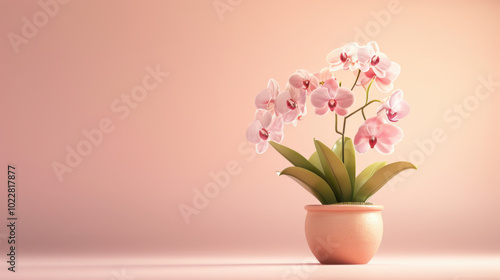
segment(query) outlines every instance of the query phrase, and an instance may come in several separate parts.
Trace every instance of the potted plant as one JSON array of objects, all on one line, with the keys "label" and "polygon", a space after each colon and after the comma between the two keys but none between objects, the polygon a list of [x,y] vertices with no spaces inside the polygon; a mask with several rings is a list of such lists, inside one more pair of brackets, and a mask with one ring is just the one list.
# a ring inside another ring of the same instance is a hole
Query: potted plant
[{"label": "potted plant", "polygon": [[[312,252],[321,264],[366,264],[378,250],[382,237],[383,228],[381,212],[384,206],[374,205],[367,200],[397,174],[404,170],[417,167],[408,162],[397,162],[389,164],[385,162],[374,162],[357,175],[355,153],[365,153],[372,148],[383,154],[393,153],[394,147],[403,138],[403,131],[393,124],[409,114],[409,106],[403,99],[403,90],[393,90],[393,84],[400,72],[400,66],[380,51],[376,42],[371,42],[364,46],[360,46],[356,43],[350,43],[329,53],[326,58],[329,66],[314,74],[304,70],[299,70],[290,76],[285,89],[281,91],[278,82],[271,78],[267,87],[255,97],[256,112],[255,119],[249,126],[246,133],[247,139],[256,145],[257,154],[265,152],[270,145],[293,165],[282,170],[278,175],[286,175],[293,179],[319,200],[320,205],[305,205],[307,212],[305,227],[307,242]],[[340,136],[331,149],[319,140],[314,140],[316,151],[308,158],[289,148],[280,144],[283,139],[283,128],[285,124],[297,124],[306,114],[306,103],[309,98],[316,115],[324,115],[332,112],[335,117],[335,132]],[[345,134],[348,119],[355,114],[361,114],[364,120],[352,140]],[[334,76],[336,70],[352,71],[355,77],[351,88],[344,87]],[[370,90],[374,84],[382,93],[393,93],[383,100],[374,99],[370,100]],[[354,88],[364,88],[363,103],[359,108],[353,109],[355,99]],[[379,104],[376,115],[366,118],[365,108],[373,104]],[[338,117],[343,117],[341,130],[338,127]]]}]

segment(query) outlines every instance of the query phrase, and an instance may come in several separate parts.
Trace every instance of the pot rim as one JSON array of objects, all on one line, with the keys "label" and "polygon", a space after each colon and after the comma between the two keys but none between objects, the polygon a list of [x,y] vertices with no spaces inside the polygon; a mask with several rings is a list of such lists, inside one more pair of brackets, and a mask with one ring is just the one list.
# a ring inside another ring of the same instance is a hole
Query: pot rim
[{"label": "pot rim", "polygon": [[312,205],[307,205],[303,208],[308,211],[313,212],[332,212],[355,211],[381,211],[384,207],[385,206],[379,205],[362,205],[342,204],[338,204],[322,205],[314,204]]}]

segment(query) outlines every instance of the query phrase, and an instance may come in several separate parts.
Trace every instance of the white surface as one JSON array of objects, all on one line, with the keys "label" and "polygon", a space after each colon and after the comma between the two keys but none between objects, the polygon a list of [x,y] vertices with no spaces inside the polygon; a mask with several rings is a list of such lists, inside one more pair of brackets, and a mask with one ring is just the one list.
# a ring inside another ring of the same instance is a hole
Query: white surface
[{"label": "white surface", "polygon": [[376,257],[367,265],[319,265],[311,258],[300,259],[286,258],[195,258],[183,259],[161,258],[150,259],[142,258],[135,259],[127,258],[83,259],[49,259],[37,260],[33,259],[25,260],[16,273],[7,273],[5,269],[0,273],[0,279],[35,279],[39,280],[48,279],[54,280],[61,279],[141,280],[152,279],[286,279],[290,280],[317,279],[433,279],[462,280],[485,279],[500,279],[500,256],[422,256],[420,257]]}]

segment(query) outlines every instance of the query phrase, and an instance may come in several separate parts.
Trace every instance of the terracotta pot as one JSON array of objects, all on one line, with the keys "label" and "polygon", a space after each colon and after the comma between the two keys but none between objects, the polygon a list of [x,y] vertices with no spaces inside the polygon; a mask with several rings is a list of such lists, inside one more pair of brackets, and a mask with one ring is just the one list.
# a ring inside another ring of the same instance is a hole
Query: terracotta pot
[{"label": "terracotta pot", "polygon": [[305,231],[308,244],[312,252],[321,264],[365,264],[370,261],[378,249],[382,239],[383,231],[383,224],[381,212],[384,206],[372,205],[361,205],[336,204],[332,205],[308,205],[304,207],[308,212],[306,217],[305,226]]}]

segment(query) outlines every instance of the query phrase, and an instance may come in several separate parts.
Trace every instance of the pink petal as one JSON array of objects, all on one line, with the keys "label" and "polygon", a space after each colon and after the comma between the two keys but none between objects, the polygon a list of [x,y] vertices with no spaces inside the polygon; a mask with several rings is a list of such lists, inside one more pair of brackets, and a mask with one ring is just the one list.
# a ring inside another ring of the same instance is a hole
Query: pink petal
[{"label": "pink petal", "polygon": [[277,81],[273,79],[270,79],[268,83],[267,87],[269,90],[272,98],[274,99],[279,93],[279,85]]},{"label": "pink petal", "polygon": [[261,124],[263,128],[267,128],[271,123],[273,120],[273,115],[271,112],[267,111],[257,110],[257,112],[255,112],[255,118],[260,121]]},{"label": "pink petal", "polygon": [[297,88],[303,88],[304,86],[303,82],[304,82],[305,79],[304,78],[301,74],[297,73],[293,74],[289,77],[289,83],[292,87]]},{"label": "pink petal", "polygon": [[339,87],[338,83],[335,79],[331,78],[326,80],[323,86],[323,87],[327,88],[329,92],[331,98],[332,98],[336,95],[333,93],[335,93]]},{"label": "pink petal", "polygon": [[276,111],[279,115],[284,114],[290,110],[287,105],[287,101],[291,98],[290,95],[289,91],[283,91],[285,92],[281,92],[276,98],[275,105],[275,109]]},{"label": "pink petal", "polygon": [[369,141],[368,140],[372,135],[371,136],[369,129],[368,131],[367,125],[361,125],[358,130],[354,138],[354,145],[358,145],[365,141]]},{"label": "pink petal", "polygon": [[263,128],[262,127],[259,120],[254,120],[248,127],[246,133],[246,137],[249,142],[255,144],[262,140],[259,135],[259,131]]},{"label": "pink petal", "polygon": [[386,101],[382,102],[377,109],[377,113],[375,114],[379,115],[382,111],[387,110],[389,109],[388,105],[387,101],[388,103],[387,99]]},{"label": "pink petal", "polygon": [[385,78],[376,78],[375,82],[378,89],[383,92],[386,93],[390,92],[394,87],[392,83],[392,82]]},{"label": "pink petal", "polygon": [[279,143],[281,143],[283,138],[283,132],[281,131],[279,132],[271,133],[270,136],[269,140],[272,141]]},{"label": "pink petal", "polygon": [[291,110],[284,114],[283,115],[283,120],[285,124],[294,123],[301,114],[301,110],[299,109],[293,109],[295,110]]},{"label": "pink petal", "polygon": [[402,101],[393,107],[393,110],[397,112],[396,116],[392,119],[395,121],[397,121],[405,117],[409,114],[410,109],[408,104],[406,101]]},{"label": "pink petal", "polygon": [[310,100],[312,105],[317,108],[321,108],[325,107],[330,99],[332,98],[329,93],[327,88],[326,87],[322,87],[315,90],[311,93]]},{"label": "pink petal", "polygon": [[376,67],[373,67],[371,68],[375,74],[377,78],[384,78],[386,76],[386,72],[381,70]]},{"label": "pink petal", "polygon": [[366,153],[370,148],[369,142],[367,138],[366,141],[364,141],[359,144],[355,146],[356,151],[359,153]]},{"label": "pink petal", "polygon": [[[357,82],[356,85],[362,85],[364,86],[368,84],[375,75],[373,71],[371,69],[366,72],[361,72]],[[357,73],[353,73],[356,75],[357,75]]]},{"label": "pink petal", "polygon": [[368,65],[370,60],[373,57],[374,53],[367,47],[359,47],[358,50],[357,54],[359,63],[360,63],[360,68],[361,70],[361,65],[365,65],[369,67]]},{"label": "pink petal", "polygon": [[341,53],[344,52],[344,48],[337,48],[329,53],[326,58],[327,62],[330,64],[334,65],[338,65],[342,63],[340,57]]},{"label": "pink petal", "polygon": [[275,117],[272,122],[267,129],[268,129],[269,132],[274,133],[282,132],[283,131],[283,127],[284,125],[282,117],[281,116],[279,117]]},{"label": "pink petal", "polygon": [[368,43],[367,46],[369,48],[375,53],[378,53],[380,51],[379,48],[378,44],[374,41],[372,41]]},{"label": "pink petal", "polygon": [[293,93],[292,91],[291,95],[295,101],[299,103],[299,105],[301,104],[305,104],[307,100],[307,91],[301,88],[302,89],[292,89]]},{"label": "pink petal", "polygon": [[326,67],[322,69],[321,70],[319,73],[316,73],[314,74],[316,78],[320,81],[326,81],[328,79],[332,78],[333,76],[329,68],[327,67]]},{"label": "pink petal", "polygon": [[370,147],[369,144],[369,137],[371,137],[368,130],[367,129],[366,125],[362,125],[358,130],[354,138],[354,143],[356,151],[360,153],[364,153],[368,151]]},{"label": "pink petal", "polygon": [[388,104],[390,108],[392,108],[397,104],[403,100],[403,94],[402,90],[398,89],[399,90],[394,91],[394,93],[390,96]]},{"label": "pink petal", "polygon": [[257,153],[259,154],[263,154],[267,149],[269,145],[268,141],[262,140],[261,142],[257,143],[256,148]]},{"label": "pink petal", "polygon": [[337,105],[342,108],[348,108],[353,105],[354,101],[354,96],[352,92],[349,89],[341,87],[339,89],[338,87],[336,94],[334,98],[337,102]]},{"label": "pink petal", "polygon": [[318,115],[324,115],[329,111],[329,107],[327,106],[322,107],[324,108],[315,108],[315,113]]},{"label": "pink petal", "polygon": [[265,89],[258,94],[255,99],[255,105],[258,109],[267,110],[268,110],[268,104],[271,98],[271,94],[269,89]]},{"label": "pink petal", "polygon": [[377,139],[377,141],[383,144],[389,145],[393,145],[401,141],[403,137],[403,132],[400,128],[390,124],[383,124],[381,125],[380,126],[380,130],[378,135],[376,135]]},{"label": "pink petal", "polygon": [[[335,110],[336,113],[340,116],[345,116],[349,113],[349,109],[345,108],[336,107]],[[327,107],[328,109],[328,106]]]},{"label": "pink petal", "polygon": [[310,93],[314,90],[320,86],[319,83],[319,81],[317,77],[313,75],[310,75],[310,81],[309,79],[310,83],[309,86],[307,90],[308,93]]},{"label": "pink petal", "polygon": [[390,60],[386,55],[382,53],[378,53],[379,61],[375,66],[375,68],[377,68],[381,71],[385,72],[389,70],[391,65],[391,61]]},{"label": "pink petal", "polygon": [[377,142],[376,146],[375,144],[375,149],[381,153],[384,154],[391,154],[394,150],[394,146],[392,145],[387,145],[380,142]]}]

